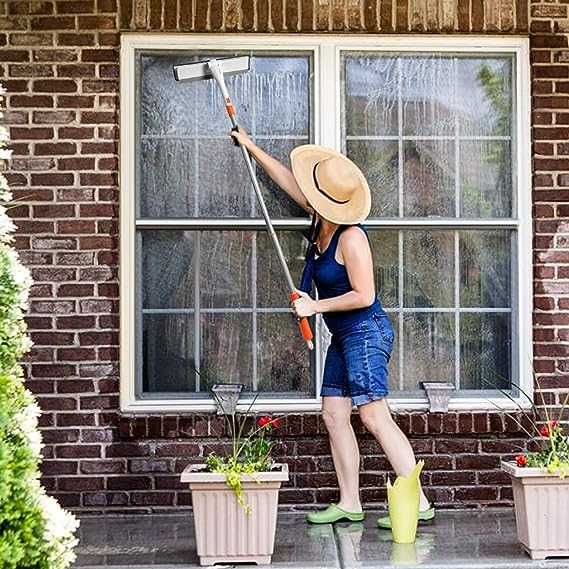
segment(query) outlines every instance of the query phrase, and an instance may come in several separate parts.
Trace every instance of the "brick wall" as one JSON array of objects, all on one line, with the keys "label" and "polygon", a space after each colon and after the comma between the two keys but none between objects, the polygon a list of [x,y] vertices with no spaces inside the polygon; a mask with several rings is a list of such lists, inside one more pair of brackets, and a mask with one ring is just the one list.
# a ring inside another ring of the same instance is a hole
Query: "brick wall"
[{"label": "brick wall", "polygon": [[[190,461],[198,461],[206,448],[223,446],[218,418],[204,416],[124,417],[118,411],[118,196],[117,175],[119,31],[289,31],[530,33],[532,47],[535,211],[535,364],[546,401],[554,403],[569,389],[569,90],[568,3],[558,2],[458,0],[321,1],[187,0],[5,0],[0,3],[0,73],[9,93],[7,116],[15,152],[9,177],[15,196],[23,202],[11,211],[18,225],[17,245],[35,280],[28,323],[36,346],[25,364],[29,387],[37,394],[43,411],[41,419],[45,443],[44,483],[66,506],[88,509],[144,510],[189,505],[189,495],[179,484],[177,475]],[[501,454],[511,455],[527,445],[515,422],[499,413],[401,414],[396,417],[419,455],[427,460],[425,480],[430,496],[446,507],[510,504],[510,485],[498,468]],[[335,498],[335,478],[321,420],[314,414],[287,418],[278,454],[291,463],[291,483],[283,492],[283,502],[290,504],[325,502]],[[383,501],[388,466],[377,446],[358,424],[363,458],[363,498],[371,503]]]}]

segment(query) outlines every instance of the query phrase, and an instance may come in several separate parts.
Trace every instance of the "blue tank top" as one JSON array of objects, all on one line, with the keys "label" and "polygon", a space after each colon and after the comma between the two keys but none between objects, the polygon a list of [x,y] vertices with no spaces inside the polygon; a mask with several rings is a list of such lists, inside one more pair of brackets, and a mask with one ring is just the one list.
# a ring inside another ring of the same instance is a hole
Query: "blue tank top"
[{"label": "blue tank top", "polygon": [[[312,280],[315,283],[320,300],[342,295],[353,290],[345,266],[337,262],[335,257],[340,235],[349,225],[339,226],[333,236],[327,248],[320,256],[316,257],[316,244],[311,244],[307,253],[306,264],[300,288],[306,292],[310,292]],[[343,331],[379,312],[383,309],[377,297],[370,306],[354,310],[324,313],[323,318],[328,328],[332,334]],[[360,228],[367,234],[361,225],[356,226]]]}]

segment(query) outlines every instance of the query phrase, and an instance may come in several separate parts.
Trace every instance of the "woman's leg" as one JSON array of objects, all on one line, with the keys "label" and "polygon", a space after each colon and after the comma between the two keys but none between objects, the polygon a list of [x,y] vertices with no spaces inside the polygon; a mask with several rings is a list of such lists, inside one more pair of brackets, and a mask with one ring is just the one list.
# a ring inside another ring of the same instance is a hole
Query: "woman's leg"
[{"label": "woman's leg", "polygon": [[[383,449],[396,474],[403,476],[408,476],[415,466],[416,462],[412,448],[407,438],[393,419],[386,400],[382,399],[365,404],[359,407],[360,417],[367,429],[376,439]],[[421,489],[420,494],[420,511],[428,510],[429,502]]]},{"label": "woman's leg", "polygon": [[324,396],[323,401],[323,419],[329,435],[332,455],[340,490],[340,500],[338,506],[347,512],[361,512],[361,505],[359,491],[359,474],[360,458],[358,444],[351,423],[352,402],[349,397]]}]

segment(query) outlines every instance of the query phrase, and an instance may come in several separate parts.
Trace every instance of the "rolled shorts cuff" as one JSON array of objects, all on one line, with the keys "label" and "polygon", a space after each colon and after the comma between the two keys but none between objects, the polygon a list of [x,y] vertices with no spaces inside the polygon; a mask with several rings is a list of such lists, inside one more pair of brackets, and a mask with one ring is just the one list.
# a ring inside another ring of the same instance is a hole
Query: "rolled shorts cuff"
[{"label": "rolled shorts cuff", "polygon": [[386,398],[388,396],[388,392],[381,392],[377,393],[371,393],[356,395],[351,397],[354,406],[360,406],[379,400]]},{"label": "rolled shorts cuff", "polygon": [[329,396],[338,397],[349,397],[349,394],[345,392],[341,387],[322,386],[321,391],[321,397]]}]

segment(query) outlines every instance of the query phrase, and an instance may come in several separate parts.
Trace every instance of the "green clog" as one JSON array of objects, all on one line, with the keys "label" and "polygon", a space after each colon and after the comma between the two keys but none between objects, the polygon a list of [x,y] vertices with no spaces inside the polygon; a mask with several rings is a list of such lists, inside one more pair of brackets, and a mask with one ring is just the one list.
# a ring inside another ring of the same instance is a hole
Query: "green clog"
[{"label": "green clog", "polygon": [[[435,508],[431,505],[427,510],[423,511],[419,511],[418,518],[419,524],[429,522],[435,519]],[[378,527],[382,529],[391,529],[391,521],[389,516],[378,518],[377,523]]]},{"label": "green clog", "polygon": [[340,521],[358,522],[363,521],[365,516],[363,512],[349,512],[340,508],[335,504],[331,504],[324,511],[311,512],[306,515],[307,521],[312,524],[331,524]]}]

